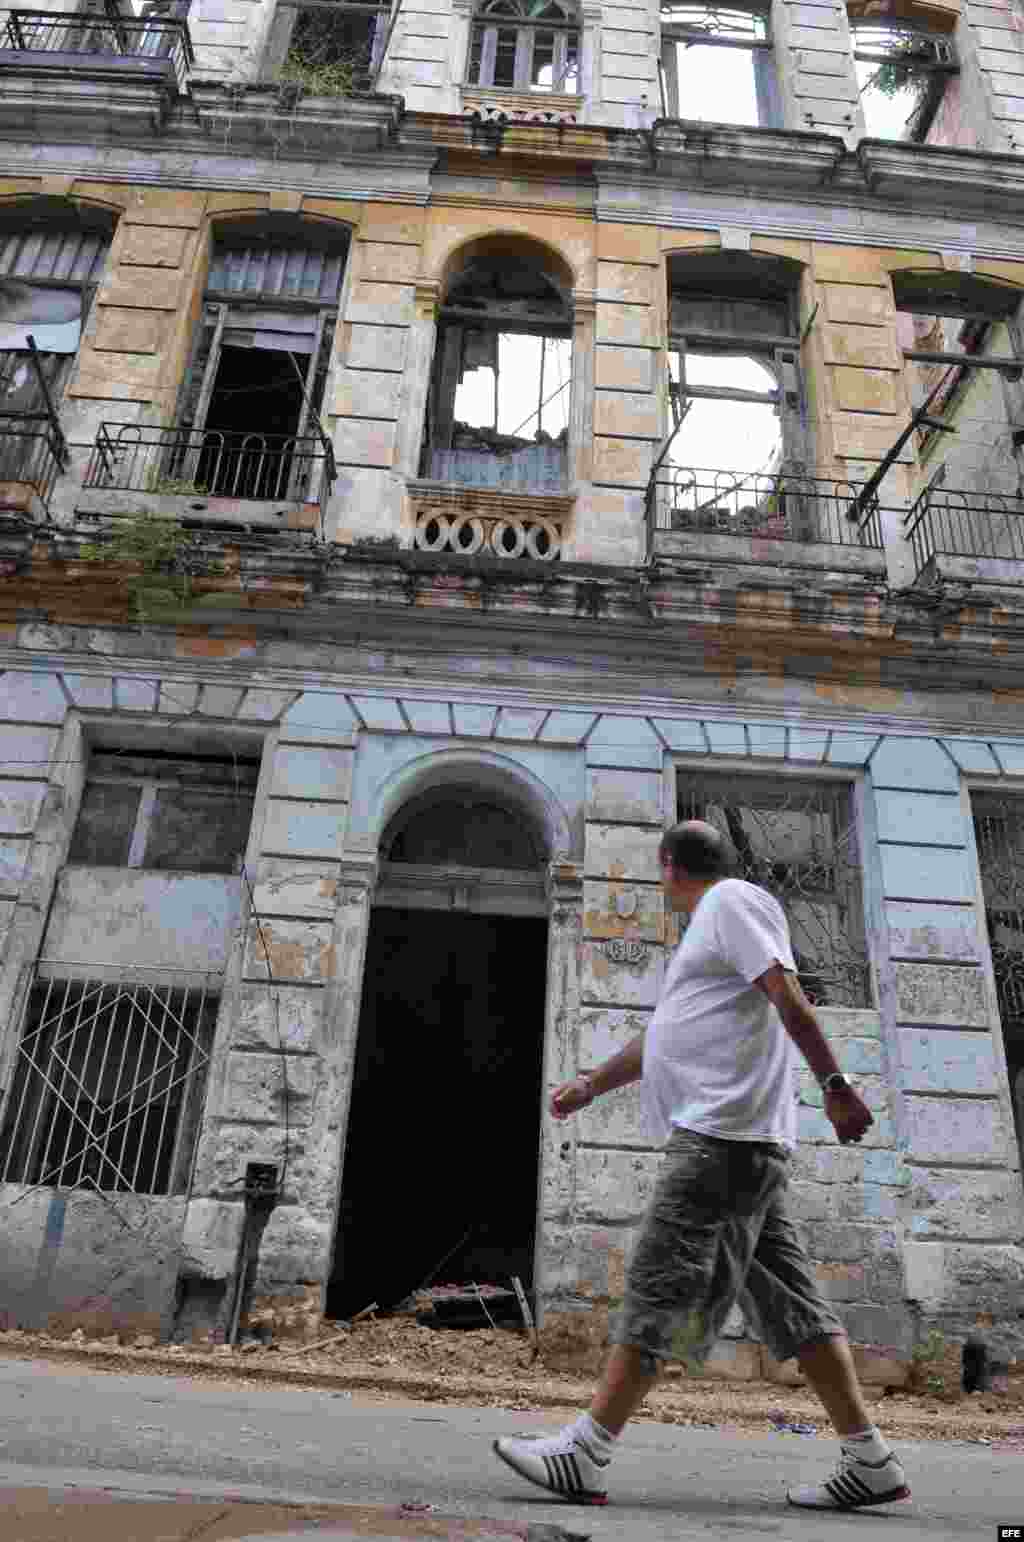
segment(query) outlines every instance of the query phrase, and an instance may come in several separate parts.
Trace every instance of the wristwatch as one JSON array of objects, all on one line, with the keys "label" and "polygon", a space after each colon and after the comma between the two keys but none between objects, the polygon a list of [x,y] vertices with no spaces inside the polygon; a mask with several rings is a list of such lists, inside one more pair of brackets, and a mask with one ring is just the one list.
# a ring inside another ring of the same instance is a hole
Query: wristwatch
[{"label": "wristwatch", "polygon": [[844,1090],[850,1088],[850,1083],[842,1072],[838,1071],[829,1074],[821,1080],[820,1085],[824,1092]]}]

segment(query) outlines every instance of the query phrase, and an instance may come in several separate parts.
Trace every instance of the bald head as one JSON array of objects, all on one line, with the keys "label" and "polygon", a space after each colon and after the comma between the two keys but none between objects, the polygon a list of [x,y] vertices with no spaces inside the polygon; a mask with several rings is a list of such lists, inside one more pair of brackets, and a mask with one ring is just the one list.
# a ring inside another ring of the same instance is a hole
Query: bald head
[{"label": "bald head", "polygon": [[673,870],[695,879],[708,880],[721,877],[728,873],[732,864],[732,851],[724,836],[715,826],[700,820],[689,820],[679,823],[664,833],[659,848],[659,857],[670,864]]}]

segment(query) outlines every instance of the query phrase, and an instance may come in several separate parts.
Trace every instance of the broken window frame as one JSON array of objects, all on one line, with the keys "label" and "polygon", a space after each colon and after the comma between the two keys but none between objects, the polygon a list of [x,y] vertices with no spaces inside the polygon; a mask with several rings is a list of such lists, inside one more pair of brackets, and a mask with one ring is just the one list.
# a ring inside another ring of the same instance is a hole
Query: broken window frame
[{"label": "broken window frame", "polygon": [[[686,319],[677,327],[676,312],[682,305],[716,307],[758,304],[758,300],[703,286],[690,288],[673,285],[670,276],[668,353],[677,360],[678,379],[673,380],[670,368],[668,390],[674,430],[682,424],[688,399],[771,405],[778,410],[782,469],[792,465],[804,469],[808,457],[802,411],[804,394],[800,361],[801,340],[796,326],[795,293],[786,300],[769,300],[764,303],[777,311],[786,310],[785,330],[774,333],[695,324]],[[765,391],[687,383],[686,364],[687,353],[750,359],[771,373],[780,382],[776,388]]]},{"label": "broken window frame", "polygon": [[[918,101],[908,120],[908,141],[924,144],[945,92],[949,77],[961,72],[951,34],[915,19],[851,17],[850,24],[854,63],[871,63],[883,68],[888,65],[907,71],[906,85],[914,86]],[[876,35],[895,39],[895,47],[858,46],[858,36],[869,39]],[[860,89],[861,98],[875,79],[873,75]]]},{"label": "broken window frame", "polygon": [[[465,342],[468,333],[483,333],[494,337],[496,362],[500,337],[507,334],[569,341],[572,350],[574,326],[571,302],[558,294],[563,315],[562,319],[538,310],[533,318],[513,301],[504,313],[500,299],[481,305],[479,310],[456,302],[442,305],[438,312],[436,342],[424,426],[421,475],[432,481],[433,457],[451,451],[456,426],[455,401],[464,374]],[[571,357],[569,379],[545,400],[543,378],[538,371],[537,432],[541,431],[543,407],[564,390],[567,402],[562,475],[563,484],[567,481],[570,450],[571,399],[574,361]],[[524,492],[562,491],[549,487],[528,485],[515,489]],[[497,422],[500,375],[495,367],[495,418]],[[494,450],[497,459],[502,451]]]},{"label": "broken window frame", "polygon": [[[955,411],[964,398],[977,369],[994,369],[1010,382],[1019,382],[1024,374],[1024,329],[1019,318],[1024,291],[991,281],[928,271],[921,273],[892,273],[893,296],[896,313],[911,316],[962,320],[959,338],[965,345],[961,351],[901,348],[904,363],[947,366],[951,374],[931,404],[930,415],[937,418]],[[985,353],[995,326],[1006,325],[1013,353],[993,356]],[[919,430],[918,453],[925,459],[944,436],[939,430],[925,426]]]},{"label": "broken window frame", "polygon": [[279,80],[294,46],[295,35],[303,17],[326,11],[353,17],[365,17],[367,22],[365,60],[339,61],[352,63],[352,92],[371,92],[382,65],[395,8],[390,0],[383,0],[378,4],[371,0],[277,0],[274,17],[269,30],[264,56],[262,73],[266,79]]},{"label": "broken window frame", "polygon": [[[751,54],[758,111],[758,128],[779,128],[783,123],[782,105],[776,76],[771,21],[771,0],[735,0],[727,6],[664,0],[661,6],[661,53],[659,63],[659,78],[663,113],[666,117],[687,121],[680,100],[678,65],[675,51],[678,44],[695,45],[744,50]],[[759,24],[764,35],[758,35]]]},{"label": "broken window frame", "polygon": [[[581,29],[577,6],[564,0],[481,0],[472,17],[466,68],[466,84],[480,89],[511,90],[542,94],[578,95],[580,90],[581,46]],[[498,60],[499,35],[503,32],[515,35],[512,80],[495,83]],[[538,42],[543,34],[550,34],[551,61],[552,83],[548,86],[535,81]],[[529,13],[557,11],[561,18]]]},{"label": "broken window frame", "polygon": [[[164,468],[167,479],[187,485],[200,480],[207,451],[201,443],[215,392],[223,348],[231,344],[227,333],[265,330],[253,324],[261,311],[271,318],[313,318],[313,328],[298,329],[313,336],[304,372],[300,361],[306,349],[293,353],[302,400],[295,431],[282,437],[297,442],[305,437],[327,439],[320,418],[332,356],[334,335],[341,306],[349,254],[346,241],[336,241],[341,264],[336,296],[330,301],[293,294],[218,288],[208,282],[189,363],[181,387],[176,423],[193,443],[169,448]],[[319,249],[314,242],[307,248],[289,232],[275,240],[275,231],[255,228],[250,247],[239,233],[230,231],[214,240],[224,253],[243,253],[248,267],[251,252],[265,246],[272,251],[293,252]],[[317,502],[327,463],[294,454],[284,496],[291,501]],[[260,436],[276,432],[255,422],[251,430],[254,457],[258,457]],[[271,501],[280,501],[283,495],[276,487]]]},{"label": "broken window frame", "polygon": [[[72,838],[68,863],[75,866],[111,866],[158,872],[193,872],[231,874],[238,871],[239,858],[244,859],[252,817],[258,769],[253,762],[237,758],[198,757],[183,755],[144,755],[96,750],[92,754],[83,792],[83,802]],[[245,839],[229,864],[175,867],[165,863],[155,866],[146,860],[157,817],[158,794],[177,790],[198,792],[213,802],[219,795],[236,805],[244,799],[249,804],[249,822]],[[84,814],[84,801],[89,789],[102,786],[139,788],[139,795],[123,860],[99,861],[94,855],[86,859],[75,853]],[[183,777],[182,769],[196,763],[196,776]],[[214,780],[215,773],[221,773],[220,780]]]}]

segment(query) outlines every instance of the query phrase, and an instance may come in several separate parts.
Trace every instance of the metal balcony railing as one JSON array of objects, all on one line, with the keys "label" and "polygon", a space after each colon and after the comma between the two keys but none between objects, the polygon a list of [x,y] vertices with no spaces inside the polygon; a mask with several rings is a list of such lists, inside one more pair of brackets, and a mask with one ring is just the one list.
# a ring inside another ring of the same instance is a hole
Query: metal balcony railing
[{"label": "metal balcony railing", "polygon": [[10,490],[12,484],[26,486],[33,491],[43,506],[47,508],[57,475],[66,468],[68,460],[67,446],[59,424],[48,412],[34,413],[0,413],[0,508],[16,500]]},{"label": "metal balcony railing", "polygon": [[155,494],[265,501],[317,501],[325,470],[330,477],[332,467],[325,465],[325,440],[319,437],[172,428],[162,429],[105,423],[100,426],[83,483],[84,488],[101,491],[131,490]]},{"label": "metal balcony railing", "polygon": [[107,64],[117,59],[119,68],[145,76],[170,79],[178,92],[184,92],[193,60],[193,50],[186,22],[178,19],[120,16],[112,6],[106,16],[17,9],[10,10],[1,48],[20,54],[43,56],[34,62],[63,70],[89,67],[89,60]]},{"label": "metal balcony railing", "polygon": [[906,517],[906,534],[914,552],[915,576],[919,576],[939,556],[1024,561],[1024,500],[1014,495],[951,489],[940,485],[924,489]]},{"label": "metal balcony railing", "polygon": [[847,546],[879,551],[884,550],[877,496],[863,497],[861,485],[786,472],[742,474],[720,470],[662,465],[652,479],[647,491],[648,544],[653,553],[658,533],[681,532]]}]

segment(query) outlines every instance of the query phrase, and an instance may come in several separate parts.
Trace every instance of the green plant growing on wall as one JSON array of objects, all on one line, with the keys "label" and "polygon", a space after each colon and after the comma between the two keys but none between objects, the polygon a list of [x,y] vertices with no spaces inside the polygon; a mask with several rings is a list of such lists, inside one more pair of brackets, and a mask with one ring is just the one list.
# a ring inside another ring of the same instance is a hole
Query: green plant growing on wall
[{"label": "green plant growing on wall", "polygon": [[362,19],[342,14],[333,14],[329,7],[299,12],[292,35],[290,46],[279,78],[282,85],[298,87],[302,95],[342,97],[350,95],[362,85],[364,89],[370,66],[370,34]]},{"label": "green plant growing on wall", "polygon": [[103,540],[84,544],[79,555],[84,562],[127,566],[135,571],[125,580],[134,617],[141,622],[172,618],[193,605],[193,579],[222,571],[222,567],[204,552],[197,538],[185,530],[180,521],[143,510],[125,517]]},{"label": "green plant growing on wall", "polygon": [[281,71],[280,80],[283,85],[300,86],[303,94],[318,97],[340,97],[350,95],[353,88],[354,71],[352,65],[346,61],[316,63],[307,58],[300,50],[294,48],[289,51]]}]

